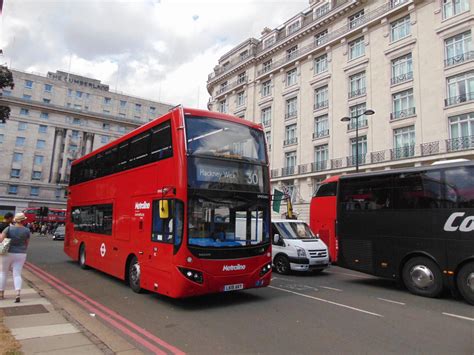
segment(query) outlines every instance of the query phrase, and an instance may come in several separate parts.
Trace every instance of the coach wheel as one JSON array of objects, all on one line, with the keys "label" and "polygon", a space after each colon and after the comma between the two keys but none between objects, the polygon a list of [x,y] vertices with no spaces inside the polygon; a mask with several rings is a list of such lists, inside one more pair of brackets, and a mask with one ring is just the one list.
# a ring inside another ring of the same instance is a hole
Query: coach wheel
[{"label": "coach wheel", "polygon": [[458,289],[461,294],[466,301],[474,306],[474,262],[470,262],[462,267],[458,273],[457,278],[457,283]]},{"label": "coach wheel", "polygon": [[83,269],[87,269],[86,260],[86,251],[85,244],[81,244],[79,252],[79,266]]},{"label": "coach wheel", "polygon": [[136,257],[134,256],[131,260],[129,265],[128,274],[129,285],[132,290],[137,293],[140,293],[142,290],[140,286],[140,277],[141,273],[140,266]]},{"label": "coach wheel", "polygon": [[437,265],[431,260],[425,257],[414,257],[405,263],[402,274],[403,281],[408,290],[414,294],[427,297],[435,297],[439,296],[443,289],[442,275]]},{"label": "coach wheel", "polygon": [[290,265],[289,261],[287,257],[282,255],[279,255],[275,257],[274,264],[276,272],[280,274],[288,274],[290,271]]}]

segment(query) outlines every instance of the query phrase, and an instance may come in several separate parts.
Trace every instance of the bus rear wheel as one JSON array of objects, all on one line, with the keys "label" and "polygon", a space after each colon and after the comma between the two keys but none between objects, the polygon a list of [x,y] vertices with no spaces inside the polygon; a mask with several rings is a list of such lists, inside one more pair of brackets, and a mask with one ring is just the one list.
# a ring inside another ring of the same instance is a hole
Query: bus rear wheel
[{"label": "bus rear wheel", "polygon": [[408,290],[412,293],[421,296],[434,298],[439,296],[443,289],[442,275],[437,265],[431,259],[424,257],[414,257],[406,262],[403,268],[402,275],[403,281]]},{"label": "bus rear wheel", "polygon": [[140,278],[141,274],[140,265],[137,258],[134,255],[130,261],[128,271],[128,277],[129,285],[132,290],[137,293],[141,293],[142,289],[140,285]]},{"label": "bus rear wheel", "polygon": [[283,255],[279,255],[275,257],[274,264],[276,272],[280,274],[285,274],[283,275],[289,274],[290,270],[290,265],[289,261],[287,257]]},{"label": "bus rear wheel", "polygon": [[469,304],[474,305],[474,261],[464,265],[459,271],[456,279],[457,285],[459,291],[463,297]]},{"label": "bus rear wheel", "polygon": [[86,251],[85,244],[81,244],[79,252],[79,261],[78,259],[79,266],[83,269],[87,269],[86,260]]}]

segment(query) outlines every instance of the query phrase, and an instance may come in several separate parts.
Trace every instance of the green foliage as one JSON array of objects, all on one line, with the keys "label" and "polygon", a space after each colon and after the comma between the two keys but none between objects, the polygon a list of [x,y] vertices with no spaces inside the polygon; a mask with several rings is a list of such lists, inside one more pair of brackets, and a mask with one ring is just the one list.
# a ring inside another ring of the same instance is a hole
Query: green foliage
[{"label": "green foliage", "polygon": [[[12,89],[14,88],[14,84],[12,72],[6,67],[4,66],[0,66],[0,90],[9,87]],[[5,123],[8,118],[9,118],[10,112],[10,108],[7,106],[0,105],[0,122]]]}]

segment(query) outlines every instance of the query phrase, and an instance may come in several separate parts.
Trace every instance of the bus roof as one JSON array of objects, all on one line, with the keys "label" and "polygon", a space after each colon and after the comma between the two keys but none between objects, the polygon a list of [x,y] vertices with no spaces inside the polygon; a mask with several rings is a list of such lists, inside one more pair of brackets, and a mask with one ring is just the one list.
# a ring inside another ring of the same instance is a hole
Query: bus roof
[{"label": "bus roof", "polygon": [[[137,128],[121,137],[120,137],[97,149],[73,161],[71,165],[75,165],[86,159],[95,155],[126,140],[139,134],[169,118],[173,112],[180,108],[177,106],[167,113]],[[184,115],[201,116],[221,119],[244,125],[256,129],[263,130],[261,124],[256,124],[250,121],[239,118],[238,117],[218,112],[198,109],[186,108],[183,107]]]}]

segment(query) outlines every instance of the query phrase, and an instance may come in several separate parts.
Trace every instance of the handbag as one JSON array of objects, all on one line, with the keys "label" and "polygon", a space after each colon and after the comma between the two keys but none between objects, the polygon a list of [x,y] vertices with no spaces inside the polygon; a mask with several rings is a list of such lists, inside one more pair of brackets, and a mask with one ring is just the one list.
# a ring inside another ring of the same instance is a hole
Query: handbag
[{"label": "handbag", "polygon": [[[0,255],[6,255],[8,252],[10,247],[11,239],[9,238],[4,238],[2,242],[0,244]],[[7,236],[9,231],[10,230],[7,230]]]}]

